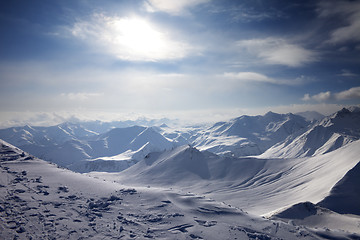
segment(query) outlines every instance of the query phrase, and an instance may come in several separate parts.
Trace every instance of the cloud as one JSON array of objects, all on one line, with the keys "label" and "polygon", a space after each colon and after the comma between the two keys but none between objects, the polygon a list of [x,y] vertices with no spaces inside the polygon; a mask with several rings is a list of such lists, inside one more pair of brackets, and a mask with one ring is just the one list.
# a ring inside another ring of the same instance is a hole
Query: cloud
[{"label": "cloud", "polygon": [[353,73],[350,71],[346,69],[342,69],[341,71],[341,75],[340,73],[339,76],[348,77],[354,77],[358,76],[357,74]]},{"label": "cloud", "polygon": [[343,91],[335,94],[336,98],[337,99],[341,100],[354,99],[360,99],[360,87],[354,87],[347,90]]},{"label": "cloud", "polygon": [[345,25],[335,29],[331,32],[330,39],[326,42],[336,44],[356,41],[360,41],[360,1],[337,1],[331,0],[333,1],[321,1],[318,6],[318,11],[321,17],[331,18],[338,17],[342,21],[343,21]]},{"label": "cloud", "polygon": [[107,16],[104,14],[93,14],[89,20],[78,20],[69,30],[72,35],[98,51],[111,55],[123,60],[130,61],[157,61],[182,59],[193,53],[195,49],[187,43],[178,40],[174,40],[169,30],[164,30],[159,28],[147,20],[137,17],[127,17]]},{"label": "cloud", "polygon": [[223,75],[224,78],[238,81],[259,82],[275,84],[280,85],[300,85],[313,80],[309,78],[304,76],[301,76],[295,79],[277,79],[266,76],[266,75],[254,72],[225,72]]},{"label": "cloud", "polygon": [[274,38],[270,37],[263,39],[257,39],[243,40],[237,41],[237,46],[244,48],[249,52],[255,55],[266,63],[269,64],[276,64],[288,66],[293,67],[298,67],[306,64],[312,62],[317,61],[317,54],[298,45],[290,43],[286,40],[281,38]]},{"label": "cloud", "polygon": [[194,6],[208,2],[210,0],[178,0],[174,1],[164,0],[148,0],[145,4],[146,10],[150,12],[162,11],[173,15],[182,15],[186,13],[187,13],[187,9]]},{"label": "cloud", "polygon": [[314,100],[318,102],[323,102],[331,100],[355,100],[360,99],[360,87],[355,87],[339,92],[335,93],[331,93],[330,91],[325,92],[321,92],[312,96],[309,95],[311,94],[305,94],[303,98],[302,99],[303,101],[307,101]]},{"label": "cloud", "polygon": [[90,99],[102,96],[105,94],[101,93],[93,93],[79,92],[77,93],[63,93],[62,92],[61,97],[64,97],[70,100],[80,101],[84,101]]},{"label": "cloud", "polygon": [[326,91],[328,92],[322,92],[311,97],[313,99],[319,102],[330,100],[332,97],[333,99],[333,97],[330,91]]}]

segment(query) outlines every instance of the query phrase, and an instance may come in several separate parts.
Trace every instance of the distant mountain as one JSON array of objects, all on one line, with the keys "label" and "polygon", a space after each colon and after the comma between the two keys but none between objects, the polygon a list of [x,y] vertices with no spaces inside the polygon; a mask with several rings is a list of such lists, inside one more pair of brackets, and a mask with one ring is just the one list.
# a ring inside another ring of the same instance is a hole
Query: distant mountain
[{"label": "distant mountain", "polygon": [[164,122],[154,127],[136,126],[115,128],[116,124],[125,126],[134,124],[134,121],[129,121],[105,123],[100,121],[72,123],[65,123],[49,127],[37,127],[29,126],[0,129],[0,138],[41,158],[78,171],[98,171],[102,169],[108,171],[120,171],[134,164],[142,158],[138,157],[153,152],[160,152],[184,145],[191,145],[202,151],[208,151],[217,155],[238,157],[243,156],[260,156],[266,158],[298,157],[309,156],[327,153],[358,139],[360,135],[360,112],[358,106],[340,111],[315,123],[307,121],[304,117],[293,114],[280,114],[269,112],[262,116],[241,116],[225,122],[218,122],[211,126],[189,126],[176,129],[166,124],[167,120],[142,120],[147,124]]},{"label": "distant mountain", "polygon": [[300,112],[294,114],[304,117],[307,121],[317,121],[322,120],[325,116],[315,111],[306,111],[304,112]]},{"label": "distant mountain", "polygon": [[167,118],[155,119],[139,118],[136,120],[114,121],[107,122],[99,121],[100,120],[94,121],[82,121],[78,123],[82,125],[82,126],[89,130],[96,132],[100,134],[105,133],[115,128],[126,128],[136,126],[143,126],[147,127],[158,126],[162,125],[162,126],[174,123],[177,121],[175,120],[171,120]]},{"label": "distant mountain", "polygon": [[98,135],[97,133],[89,130],[85,128],[80,124],[70,123],[64,123],[55,126],[45,127],[35,127],[27,125],[23,127],[15,127],[4,129],[0,129],[0,137],[4,140],[12,144],[17,146],[30,145],[47,146],[61,144],[67,141],[74,139],[80,139]]},{"label": "distant mountain", "polygon": [[285,139],[290,135],[303,130],[307,128],[309,124],[303,117],[292,114],[280,114],[269,112],[263,116],[246,116],[246,115],[233,119],[228,122],[218,122],[211,127],[198,134],[196,139],[192,143],[193,145],[201,150],[206,150],[218,154],[228,154],[236,156],[257,155],[262,153],[275,144]]},{"label": "distant mountain", "polygon": [[[46,127],[34,127],[28,126],[5,129],[0,130],[0,136],[6,141],[19,147],[36,156],[64,167],[68,167],[74,170],[89,171],[120,171],[130,166],[140,159],[141,154],[145,155],[152,151],[162,151],[170,149],[174,147],[174,143],[150,127],[135,126],[124,128],[114,128],[104,134],[99,134],[86,128],[81,124],[64,123],[56,126]],[[101,159],[101,157],[111,157],[116,156],[110,160]],[[125,152],[127,157],[124,162],[124,157]],[[135,158],[130,158],[133,154]],[[119,159],[118,155],[122,155]]]},{"label": "distant mountain", "polygon": [[93,171],[108,172],[119,172],[135,164],[151,152],[162,152],[173,148],[177,145],[170,141],[150,127],[145,127],[133,126],[135,127],[114,129],[107,133],[100,136],[95,140],[87,142],[91,148],[91,157],[85,158],[79,158],[78,160],[67,166],[70,169],[79,172],[89,172]]},{"label": "distant mountain", "polygon": [[341,147],[360,138],[360,112],[352,111],[345,108],[325,118],[321,121],[316,123],[302,134],[295,134],[291,135],[284,141],[275,145],[266,151],[261,157],[268,158],[272,157],[283,158],[293,158],[298,157],[313,156],[326,153],[332,151]]}]

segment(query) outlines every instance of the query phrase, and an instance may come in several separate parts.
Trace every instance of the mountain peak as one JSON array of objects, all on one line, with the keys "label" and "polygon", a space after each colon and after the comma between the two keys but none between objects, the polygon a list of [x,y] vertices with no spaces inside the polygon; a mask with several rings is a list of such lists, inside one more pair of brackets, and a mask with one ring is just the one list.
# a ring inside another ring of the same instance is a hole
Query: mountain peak
[{"label": "mountain peak", "polygon": [[268,117],[279,116],[280,114],[279,113],[275,113],[271,111],[267,112],[264,116],[264,117]]}]

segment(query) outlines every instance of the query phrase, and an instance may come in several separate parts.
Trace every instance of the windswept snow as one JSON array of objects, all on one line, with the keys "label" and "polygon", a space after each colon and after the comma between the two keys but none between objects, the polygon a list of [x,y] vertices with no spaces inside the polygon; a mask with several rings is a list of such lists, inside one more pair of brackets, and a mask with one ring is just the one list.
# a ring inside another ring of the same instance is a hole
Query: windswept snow
[{"label": "windswept snow", "polygon": [[317,235],[303,227],[265,219],[250,215],[238,209],[216,201],[190,193],[186,194],[169,189],[135,188],[121,185],[117,183],[91,178],[59,168],[44,161],[31,157],[1,140],[0,150],[0,239],[149,239],[306,239],[317,239]]},{"label": "windswept snow", "polygon": [[[352,215],[342,215],[325,208],[320,207],[309,202],[302,202],[285,209],[272,215],[270,219],[287,221],[300,225],[313,228],[319,229],[323,229],[323,231],[317,231],[318,236],[327,239],[357,239],[360,235],[352,233],[359,233],[360,217]],[[332,229],[334,232],[330,234],[328,233],[327,229]],[[338,235],[337,238],[334,236]]]},{"label": "windswept snow", "polygon": [[148,185],[160,187],[164,186],[178,188],[191,191],[208,196],[219,201],[223,201],[255,214],[265,214],[280,208],[304,201],[319,202],[329,194],[332,187],[351,169],[359,162],[360,150],[360,141],[356,141],[328,154],[308,158],[288,159],[269,159],[247,158],[221,157],[208,152],[201,152],[189,146],[183,146],[167,152],[150,154],[142,161],[120,173],[109,174],[97,173],[91,173],[92,176],[96,176],[126,184],[141,186]]}]

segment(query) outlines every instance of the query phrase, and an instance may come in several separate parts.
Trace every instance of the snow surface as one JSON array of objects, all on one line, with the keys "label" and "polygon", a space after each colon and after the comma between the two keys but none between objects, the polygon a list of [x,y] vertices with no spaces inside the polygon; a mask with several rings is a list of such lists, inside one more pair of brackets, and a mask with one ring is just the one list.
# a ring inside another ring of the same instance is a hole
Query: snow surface
[{"label": "snow surface", "polygon": [[[246,213],[238,209],[192,193],[183,193],[169,189],[135,188],[108,181],[100,180],[69,171],[35,158],[4,142],[0,141],[0,239],[153,239],[318,239],[318,231],[313,230],[280,221],[275,221],[262,218]],[[328,235],[337,234],[329,230]]]},{"label": "snow surface", "polygon": [[[325,229],[321,232],[320,230],[319,235],[328,239],[337,239],[332,235],[341,235],[337,237],[342,237],[342,239],[356,239],[358,236],[351,234],[356,232],[359,233],[360,220],[360,216],[350,215],[342,215],[325,208],[320,207],[309,202],[303,202],[294,205],[282,211],[272,215],[270,219],[287,221],[294,224],[299,225],[305,226],[318,229]],[[332,229],[335,233],[327,235],[327,229]]]},{"label": "snow surface", "polygon": [[252,213],[262,215],[286,206],[305,201],[318,202],[328,195],[334,185],[351,169],[359,162],[360,150],[360,141],[356,141],[328,154],[305,158],[289,159],[270,159],[248,158],[221,157],[209,152],[201,152],[189,146],[184,146],[162,153],[153,153],[135,165],[119,173],[108,174],[92,172],[90,175],[126,184],[141,186],[148,185],[160,187],[166,186],[190,191],[205,195],[219,201],[223,201]]}]

